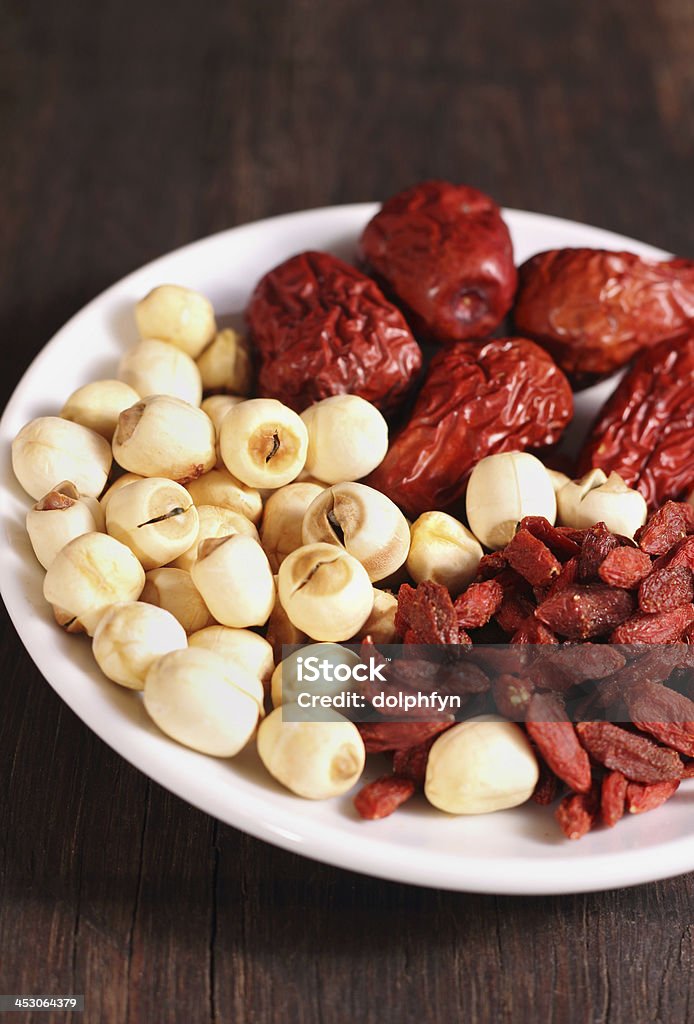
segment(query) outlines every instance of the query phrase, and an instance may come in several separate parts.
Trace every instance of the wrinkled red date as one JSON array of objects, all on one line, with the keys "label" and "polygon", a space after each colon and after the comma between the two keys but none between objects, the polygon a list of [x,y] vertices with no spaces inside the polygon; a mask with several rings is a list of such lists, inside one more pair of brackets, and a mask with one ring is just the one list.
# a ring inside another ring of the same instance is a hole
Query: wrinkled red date
[{"label": "wrinkled red date", "polygon": [[353,267],[326,253],[305,252],[282,263],[263,277],[255,288],[247,310],[247,320],[260,360],[258,385],[260,396],[273,397],[300,411],[313,402],[335,394],[348,393],[356,394],[383,409],[394,408],[409,389],[421,366],[421,352],[401,312],[386,299],[374,281]]},{"label": "wrinkled red date", "polygon": [[573,413],[572,393],[565,377],[544,350],[523,338],[504,338],[477,345],[463,341],[438,353],[433,359],[408,423],[395,436],[383,461],[366,482],[384,492],[413,517],[432,509],[454,509],[463,495],[471,469],[483,456],[551,443],[558,440]]},{"label": "wrinkled red date", "polygon": [[485,336],[496,328],[510,308],[515,291],[517,278],[510,235],[497,206],[487,195],[469,186],[452,184],[442,181],[425,181],[393,196],[367,225],[360,242],[361,256],[380,282],[406,312],[415,330],[428,338],[444,343]]},{"label": "wrinkled red date", "polygon": [[617,472],[630,487],[637,487],[651,507],[690,491],[694,483],[694,334],[677,342],[667,342],[641,354],[599,413],[581,457],[579,472],[584,473],[594,467],[602,468],[606,473]]},{"label": "wrinkled red date", "polygon": [[694,262],[685,260],[651,261],[630,253],[588,249],[561,249],[537,254],[520,267],[519,286],[514,315],[517,329],[548,349],[565,372],[578,378],[608,374],[622,366],[641,350],[686,334],[694,324]]}]

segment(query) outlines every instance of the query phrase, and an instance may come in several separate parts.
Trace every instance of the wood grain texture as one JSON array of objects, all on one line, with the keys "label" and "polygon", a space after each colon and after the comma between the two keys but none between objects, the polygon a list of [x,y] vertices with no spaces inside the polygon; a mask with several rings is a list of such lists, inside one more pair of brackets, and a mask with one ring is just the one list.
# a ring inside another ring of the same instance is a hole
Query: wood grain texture
[{"label": "wood grain texture", "polygon": [[[0,391],[3,402],[36,352],[71,314],[116,278],[161,253],[212,231],[285,210],[381,197],[426,175],[467,181],[492,193],[501,203],[593,222],[692,257],[691,188],[694,166],[694,8],[689,0],[500,0],[485,5],[443,0],[414,5],[395,0],[206,0],[205,4],[5,0],[0,29]],[[250,839],[181,803],[123,762],[85,728],[40,678],[3,612],[0,709],[0,992],[85,992],[88,1022],[250,1022],[408,1022],[463,1020],[476,1024],[686,1021],[694,1019],[693,878],[687,877],[625,891],[564,898],[524,899],[449,894],[376,881],[303,860]],[[62,1015],[34,1014],[25,1021],[62,1021]]]}]

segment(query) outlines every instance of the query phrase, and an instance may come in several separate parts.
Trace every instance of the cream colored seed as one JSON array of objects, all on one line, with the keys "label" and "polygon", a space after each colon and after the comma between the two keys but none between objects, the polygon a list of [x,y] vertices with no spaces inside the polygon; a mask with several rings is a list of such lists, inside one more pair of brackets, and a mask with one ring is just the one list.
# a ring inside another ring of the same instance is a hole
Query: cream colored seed
[{"label": "cream colored seed", "polygon": [[202,505],[197,506],[198,524],[197,535],[189,548],[177,557],[171,561],[170,565],[190,572],[197,558],[199,546],[202,541],[240,533],[259,541],[258,532],[253,524],[244,516],[229,509],[217,506]]},{"label": "cream colored seed", "polygon": [[165,477],[182,483],[193,480],[210,470],[215,464],[215,435],[213,423],[199,408],[172,396],[154,395],[145,398],[121,414],[113,440],[113,454],[120,466],[129,471],[145,477]]},{"label": "cream colored seed", "polygon": [[425,783],[425,796],[435,807],[452,814],[482,814],[520,805],[530,798],[538,781],[539,771],[536,758],[523,731],[515,724],[495,716],[481,716],[461,723],[444,732],[433,744],[428,756]]},{"label": "cream colored seed", "polygon": [[319,679],[299,679],[299,658],[304,666],[309,658],[315,658],[318,663],[328,662],[333,670],[337,665],[352,668],[361,661],[357,652],[335,643],[318,643],[304,646],[299,650],[290,654],[275,667],[271,682],[271,693],[273,706],[277,707],[283,703],[295,703],[302,693],[332,697],[355,688],[351,680],[339,680],[334,678],[335,673],[331,671],[329,680],[325,678],[325,674],[320,668],[316,669]]},{"label": "cream colored seed", "polygon": [[250,399],[231,408],[223,420],[220,433],[220,452],[227,470],[249,486],[260,488],[278,488],[292,481],[304,467],[308,442],[306,427],[298,414],[275,399]]},{"label": "cream colored seed", "polygon": [[62,481],[28,511],[26,519],[26,527],[35,554],[42,566],[47,569],[58,553],[69,541],[85,533],[104,531],[104,517],[97,499],[81,495],[70,481]]},{"label": "cream colored seed", "polygon": [[466,497],[467,518],[474,536],[486,547],[495,550],[502,548],[513,539],[519,521],[526,516],[543,516],[553,525],[556,517],[556,501],[553,484],[544,466],[536,457],[524,452],[507,452],[486,457],[475,466],[469,479]]},{"label": "cream colored seed", "polygon": [[126,545],[103,533],[86,533],[77,537],[64,546],[53,560],[46,573],[43,589],[44,597],[53,608],[56,621],[69,632],[86,632],[92,636],[100,619],[109,606],[119,602],[137,600],[145,584],[145,574],[138,560]]},{"label": "cream colored seed", "polygon": [[[321,711],[321,720],[316,720],[296,705],[285,705],[277,708],[265,718],[258,729],[257,744],[259,756],[270,774],[293,793],[308,799],[326,799],[346,792],[359,780],[366,760],[364,745],[356,726],[338,713],[325,710]],[[295,720],[287,720],[289,714]]]},{"label": "cream colored seed", "polygon": [[190,481],[186,486],[196,506],[209,505],[228,508],[243,515],[256,525],[260,522],[263,509],[262,499],[257,489],[249,487],[234,477],[225,469],[213,469],[197,479]]},{"label": "cream colored seed", "polygon": [[236,664],[228,664],[218,655],[202,648],[189,647],[185,650],[174,651],[156,660],[147,671],[144,692],[144,705],[151,718],[163,732],[180,743],[202,753],[219,757],[232,757],[244,747],[255,731],[259,713],[258,703],[252,692],[255,681]]},{"label": "cream colored seed", "polygon": [[133,482],[119,490],[109,501],[106,513],[106,528],[108,533],[129,546],[146,570],[163,566],[187,551],[197,536],[199,523],[198,512],[185,488],[171,480],[154,477]]},{"label": "cream colored seed", "polygon": [[269,642],[263,637],[249,629],[235,628],[217,625],[205,628],[191,635],[188,642],[192,646],[204,647],[231,661],[236,661],[248,672],[265,684],[269,684],[275,666],[272,648]]},{"label": "cream colored seed", "polygon": [[388,448],[388,428],[385,419],[376,407],[359,396],[344,394],[329,397],[310,406],[300,415],[308,431],[308,448],[305,469],[319,479],[331,484],[357,480],[366,476],[376,468],[384,458]]},{"label": "cream colored seed", "polygon": [[410,528],[411,539],[407,562],[407,570],[416,583],[430,580],[445,586],[455,598],[474,579],[483,551],[479,541],[464,525],[447,513],[432,511],[421,514]]},{"label": "cream colored seed", "polygon": [[239,628],[264,625],[269,617],[275,602],[275,585],[268,561],[259,543],[250,537],[239,534],[204,541],[199,545],[197,559],[190,571],[194,582],[215,619],[223,625]]},{"label": "cream colored seed", "polygon": [[305,514],[312,501],[325,489],[323,485],[311,483],[291,483],[271,493],[265,504],[261,529],[261,542],[275,573],[286,556],[302,545],[302,525]]},{"label": "cream colored seed", "polygon": [[252,379],[252,364],[247,340],[233,329],[227,328],[218,332],[213,340],[197,359],[197,364],[201,375],[204,391],[226,391],[243,396],[250,394]]},{"label": "cream colored seed", "polygon": [[157,658],[173,650],[184,649],[187,645],[186,633],[178,621],[168,611],[143,602],[131,602],[112,605],[101,618],[94,634],[92,648],[94,656],[103,673],[111,680],[125,687],[136,690],[143,690],[147,670]]},{"label": "cream colored seed", "polygon": [[196,364],[187,354],[168,342],[155,338],[148,338],[142,340],[125,353],[119,364],[119,377],[136,391],[139,396],[162,395],[174,396],[195,406],[199,406],[202,396],[202,384],[199,370]]},{"label": "cream colored seed", "polygon": [[140,394],[132,387],[120,380],[100,380],[89,383],[78,389],[69,397],[60,414],[62,418],[78,423],[96,432],[106,439],[110,445],[121,412],[139,401]]},{"label": "cream colored seed", "polygon": [[98,497],[105,487],[111,467],[112,457],[109,444],[101,435],[81,425],[58,417],[48,416],[32,420],[21,429],[12,443],[12,466],[18,481],[34,500],[38,500],[52,489],[58,481],[70,480],[82,495]]},{"label": "cream colored seed", "polygon": [[365,569],[356,559],[340,548],[329,544],[317,543],[301,547],[288,556],[280,567],[278,577],[279,598],[291,622],[299,629],[316,640],[343,642],[356,635],[372,611],[374,599],[373,589]]},{"label": "cream colored seed", "polygon": [[140,338],[160,338],[177,347],[195,360],[212,340],[216,330],[214,312],[210,301],[200,293],[177,285],[161,285],[149,292],[135,307],[135,317]]},{"label": "cream colored seed", "polygon": [[363,565],[372,581],[376,582],[390,575],[405,563],[410,545],[410,530],[406,519],[394,503],[382,493],[361,483],[349,482],[332,486],[316,497],[305,513],[302,529],[303,544],[328,543],[343,548]]},{"label": "cream colored seed", "polygon": [[179,621],[187,634],[191,634],[216,623],[194,583],[190,574],[180,569],[164,567],[149,571],[146,575],[146,581],[141,596],[141,600],[167,610]]},{"label": "cream colored seed", "polygon": [[647,516],[647,507],[645,499],[637,490],[629,488],[617,473],[611,473],[609,479],[601,469],[593,469],[580,480],[567,482],[557,495],[558,517],[561,524],[579,529],[588,528],[602,521],[611,532],[632,538],[638,528],[645,523]]}]

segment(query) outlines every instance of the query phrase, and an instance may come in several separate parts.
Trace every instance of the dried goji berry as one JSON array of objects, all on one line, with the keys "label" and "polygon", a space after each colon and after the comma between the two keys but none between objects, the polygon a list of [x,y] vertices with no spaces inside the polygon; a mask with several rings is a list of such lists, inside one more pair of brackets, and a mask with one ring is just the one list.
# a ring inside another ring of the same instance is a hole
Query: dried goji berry
[{"label": "dried goji berry", "polygon": [[453,602],[459,625],[466,630],[480,628],[488,623],[491,618],[500,608],[504,595],[503,587],[494,579],[470,584],[467,589]]},{"label": "dried goji berry", "polygon": [[626,808],[630,814],[640,814],[657,808],[669,799],[677,790],[680,782],[672,780],[643,785],[638,783],[630,782],[627,787],[626,798]]},{"label": "dried goji berry", "polygon": [[652,735],[659,741],[669,747],[694,758],[694,702],[687,697],[669,688],[657,683],[643,680],[624,691],[624,697],[631,719],[637,728]]},{"label": "dried goji berry", "polygon": [[645,737],[639,736],[609,722],[579,722],[576,726],[576,730],[583,745],[593,758],[608,768],[620,771],[631,781],[650,783],[681,778],[682,772],[682,762],[675,751],[660,747]]},{"label": "dried goji berry", "polygon": [[555,527],[544,516],[526,516],[521,521],[519,525],[521,529],[525,529],[545,544],[560,561],[565,562],[580,552],[581,544],[559,528]]},{"label": "dried goji berry", "polygon": [[510,641],[511,645],[540,645],[557,644],[558,640],[554,633],[544,624],[538,620],[530,617],[513,635]]},{"label": "dried goji berry", "polygon": [[536,616],[556,633],[573,640],[587,639],[607,634],[630,617],[634,607],[634,596],[628,591],[599,584],[570,585],[545,600],[535,611]]},{"label": "dried goji berry", "polygon": [[624,814],[625,808],[625,802],[628,784],[627,779],[620,771],[612,771],[603,779],[601,787],[601,815],[603,823],[609,827],[614,827]]},{"label": "dried goji berry", "polygon": [[505,587],[502,603],[495,617],[496,621],[503,631],[510,634],[514,634],[525,625],[535,612],[535,606],[526,589],[518,589],[514,587]]},{"label": "dried goji berry", "polygon": [[627,547],[618,547],[610,551],[599,567],[598,574],[605,583],[611,586],[626,589],[634,589],[651,572],[652,564],[650,556],[639,549]]},{"label": "dried goji berry", "polygon": [[438,735],[438,734],[415,746],[395,751],[393,755],[393,770],[395,774],[412,780],[417,787],[423,787],[425,779],[429,752]]},{"label": "dried goji berry", "polygon": [[368,820],[375,820],[387,817],[413,795],[415,791],[415,784],[411,779],[400,777],[396,775],[386,775],[364,786],[354,798],[354,805],[361,818]]},{"label": "dried goji berry", "polygon": [[532,799],[536,804],[544,806],[551,804],[558,796],[561,786],[561,782],[544,761],[539,754],[536,754],[539,768],[539,778],[532,795]]},{"label": "dried goji berry", "polygon": [[640,584],[638,595],[639,604],[642,611],[647,613],[666,612],[686,604],[691,604],[694,599],[694,577],[690,568],[685,566],[668,566],[655,570]]},{"label": "dried goji berry", "polygon": [[492,679],[491,687],[494,700],[500,714],[512,721],[524,721],[528,704],[535,688],[533,683],[529,679],[512,675],[508,673],[504,673]]},{"label": "dried goji berry", "polygon": [[688,528],[688,517],[683,511],[683,504],[671,500],[666,502],[652,514],[647,523],[636,533],[635,538],[642,550],[652,555],[663,555],[674,545],[687,536]]},{"label": "dried goji berry", "polygon": [[559,575],[555,578],[547,589],[542,600],[545,600],[551,597],[559,591],[564,589],[577,581],[579,560],[577,556],[573,556],[563,565]]},{"label": "dried goji berry", "polygon": [[578,740],[574,726],[568,719],[562,703],[554,694],[544,693],[533,693],[530,699],[526,714],[526,730],[552,771],[572,789],[577,792],[587,792],[591,784],[591,774],[588,756]]},{"label": "dried goji berry", "polygon": [[497,551],[483,555],[477,567],[477,573],[476,580],[482,581],[496,577],[507,568],[507,561],[502,551]]},{"label": "dried goji berry", "polygon": [[597,578],[600,567],[608,554],[619,546],[619,541],[615,535],[609,532],[605,524],[600,522],[589,529],[586,533],[579,558],[578,577],[580,581],[586,582]]},{"label": "dried goji berry", "polygon": [[408,748],[419,744],[450,727],[451,723],[451,716],[447,716],[447,720],[436,721],[380,722],[361,722],[355,723],[362,737],[367,753],[375,753]]},{"label": "dried goji berry", "polygon": [[694,605],[688,604],[661,614],[649,614],[640,612],[625,621],[615,629],[610,638],[610,642],[614,644],[636,644],[640,643],[657,644],[666,644],[680,640],[685,631],[694,620]]},{"label": "dried goji berry", "polygon": [[452,600],[446,587],[432,581],[424,581],[414,588],[407,584],[401,586],[398,593],[398,606],[395,618],[395,631],[404,637],[409,629],[415,632],[419,644],[455,644],[461,642],[460,629]]},{"label": "dried goji berry", "polygon": [[666,566],[676,567],[677,566],[688,566],[694,573],[694,536],[688,536],[676,544],[667,552],[656,560],[653,564],[654,569],[659,569]]},{"label": "dried goji berry", "polygon": [[533,586],[544,586],[550,583],[559,573],[561,569],[561,564],[546,545],[526,529],[519,529],[503,551],[510,566]]},{"label": "dried goji berry", "polygon": [[562,800],[555,814],[556,819],[567,838],[574,840],[579,839],[591,830],[597,819],[599,808],[599,802],[596,789],[594,786],[588,793],[582,793],[570,794]]}]

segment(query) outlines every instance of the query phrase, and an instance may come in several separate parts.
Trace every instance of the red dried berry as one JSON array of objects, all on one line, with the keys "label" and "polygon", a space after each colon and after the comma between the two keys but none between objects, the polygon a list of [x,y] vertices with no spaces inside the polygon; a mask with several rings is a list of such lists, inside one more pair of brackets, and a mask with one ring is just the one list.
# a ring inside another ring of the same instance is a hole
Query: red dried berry
[{"label": "red dried berry", "polygon": [[511,645],[552,645],[558,643],[558,639],[554,633],[545,625],[536,619],[530,618],[513,635],[510,641]]},{"label": "red dried berry", "polygon": [[507,562],[505,556],[502,551],[496,551],[482,556],[477,568],[477,581],[482,581],[494,578],[504,571],[507,567]]},{"label": "red dried berry", "polygon": [[569,586],[577,581],[579,560],[577,556],[573,556],[563,565],[559,575],[555,578],[547,589],[542,600],[546,600],[553,595]]},{"label": "red dried berry", "polygon": [[436,721],[420,721],[396,722],[392,721],[380,722],[362,722],[356,723],[363,740],[367,753],[378,753],[412,747],[417,745],[438,734],[451,726],[452,722],[449,715],[446,720]]},{"label": "red dried berry", "polygon": [[384,818],[391,814],[415,793],[415,783],[410,779],[400,777],[396,775],[386,775],[364,786],[354,798],[353,804],[361,818],[368,820],[376,820]]},{"label": "red dried berry", "polygon": [[503,600],[504,594],[502,586],[495,580],[488,580],[483,582],[470,584],[466,590],[455,600],[454,606],[459,626],[466,630],[480,628],[488,623],[492,617],[499,609]]},{"label": "red dried berry", "polygon": [[694,702],[687,697],[658,683],[642,680],[624,691],[624,697],[631,719],[637,728],[654,736],[659,742],[690,757],[694,757]]},{"label": "red dried berry", "polygon": [[393,770],[395,774],[412,780],[418,788],[423,788],[425,780],[427,764],[430,750],[438,735],[436,735],[415,746],[396,751],[393,755]]},{"label": "red dried berry", "polygon": [[398,606],[395,619],[395,631],[404,637],[411,629],[417,637],[416,642],[422,644],[454,644],[462,642],[456,613],[448,590],[440,584],[430,581],[424,581],[415,588],[403,583],[398,593]]},{"label": "red dried berry", "polygon": [[586,793],[590,788],[591,776],[589,759],[578,739],[573,724],[569,721],[560,699],[549,693],[534,693],[530,698],[526,715],[526,730],[552,771],[574,791]]},{"label": "red dried berry", "polygon": [[579,558],[578,577],[580,581],[587,582],[597,578],[600,567],[608,554],[619,546],[619,541],[615,535],[609,532],[605,524],[600,522],[589,529],[585,535]]},{"label": "red dried berry", "polygon": [[511,306],[517,282],[511,238],[498,206],[489,196],[469,186],[430,179],[393,195],[365,227],[360,242],[361,254],[367,265],[389,293],[394,295],[417,331],[424,336],[445,344],[461,339],[483,337],[494,330]]},{"label": "red dried berry", "polygon": [[538,754],[537,756],[539,768],[539,778],[531,798],[535,803],[542,806],[546,806],[552,803],[558,795],[561,787],[561,782]]},{"label": "red dried berry", "polygon": [[634,599],[631,592],[599,584],[570,585],[544,601],[536,610],[536,617],[550,627],[555,633],[573,640],[589,639],[609,633],[627,619],[633,611]]},{"label": "red dried berry", "polygon": [[503,551],[510,566],[533,586],[541,587],[547,585],[560,573],[561,564],[546,545],[526,529],[519,529]]},{"label": "red dried berry", "polygon": [[614,630],[609,641],[614,644],[667,644],[680,640],[689,626],[694,622],[694,605],[688,604],[661,614],[649,614],[641,612],[626,620]]},{"label": "red dried berry", "polygon": [[673,796],[679,787],[679,781],[672,780],[645,785],[632,782],[628,784],[626,795],[626,808],[630,814],[640,814],[657,808]]},{"label": "red dried berry", "polygon": [[636,548],[624,547],[619,547],[610,551],[599,567],[598,574],[603,581],[610,586],[626,589],[634,589],[651,572],[652,566],[651,559],[648,554]]},{"label": "red dried berry", "polygon": [[555,813],[555,817],[566,837],[572,840],[579,839],[590,831],[597,819],[599,808],[599,804],[596,787],[594,787],[587,793],[569,794],[561,802]]},{"label": "red dried berry", "polygon": [[576,731],[583,745],[594,759],[609,769],[621,771],[630,781],[649,783],[668,780],[679,779],[682,774],[682,761],[674,751],[660,747],[645,737],[639,736],[609,722],[579,722],[576,726]]},{"label": "red dried berry", "polygon": [[503,673],[492,678],[491,688],[495,703],[500,714],[512,721],[524,721],[528,705],[535,688],[531,680],[507,673]]},{"label": "red dried berry", "polygon": [[666,612],[687,604],[691,604],[694,599],[694,577],[690,568],[683,566],[666,566],[651,573],[640,585],[638,597],[641,610],[647,613]]},{"label": "red dried berry", "polygon": [[520,528],[526,530],[547,546],[560,561],[565,562],[580,552],[581,543],[579,543],[560,528],[554,527],[544,516],[525,516],[520,523]]},{"label": "red dried berry", "polygon": [[653,566],[655,570],[668,566],[674,567],[679,566],[685,566],[690,568],[694,573],[694,536],[688,536],[676,544],[665,554],[661,556],[654,562]]},{"label": "red dried berry", "polygon": [[625,808],[625,802],[628,785],[627,779],[620,771],[612,771],[604,778],[601,788],[601,815],[603,823],[608,827],[614,827],[624,814]]},{"label": "red dried berry", "polygon": [[646,524],[637,533],[635,538],[642,550],[652,555],[663,555],[675,544],[686,537],[688,532],[688,516],[683,512],[682,504],[672,501],[667,501],[653,513]]},{"label": "red dried berry", "polygon": [[275,397],[298,411],[325,397],[345,393],[356,394],[384,409],[395,408],[410,388],[422,364],[421,351],[399,309],[387,300],[375,282],[357,269],[324,252],[304,252],[285,261],[268,272],[257,284],[247,310],[247,318],[260,363],[258,384],[260,396]]}]

